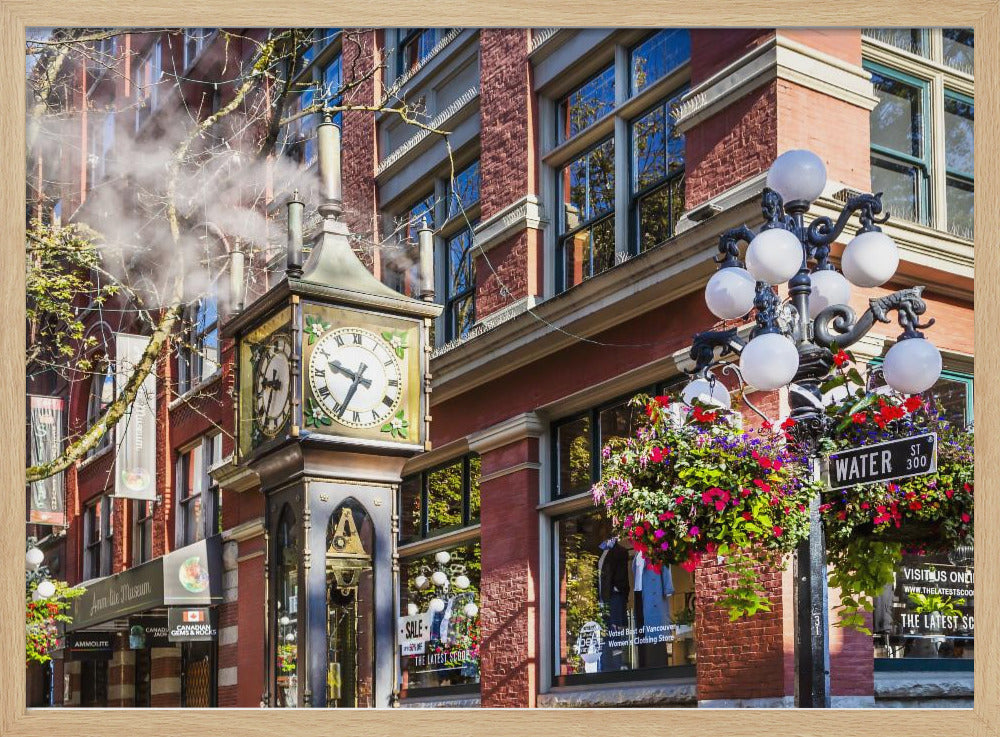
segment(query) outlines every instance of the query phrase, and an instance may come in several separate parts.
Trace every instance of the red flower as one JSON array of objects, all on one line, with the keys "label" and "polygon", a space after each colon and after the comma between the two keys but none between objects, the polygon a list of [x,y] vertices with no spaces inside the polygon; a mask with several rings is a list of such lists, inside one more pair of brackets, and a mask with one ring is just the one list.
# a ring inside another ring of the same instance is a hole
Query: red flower
[{"label": "red flower", "polygon": [[720,512],[724,510],[726,506],[726,502],[721,500],[717,501],[716,500],[715,506],[716,510]]},{"label": "red flower", "polygon": [[964,512],[961,516],[962,523],[966,523],[970,522],[971,518],[969,514]]},{"label": "red flower", "polygon": [[664,521],[675,518],[675,514],[671,511],[667,511],[659,515],[658,519],[661,521]]},{"label": "red flower", "polygon": [[692,409],[692,415],[697,422],[706,423],[711,423],[715,421],[717,417],[717,412],[713,411],[707,411],[697,406]]},{"label": "red flower", "polygon": [[748,496],[752,493],[752,490],[748,488],[743,488],[740,493],[743,498],[744,496],[744,498]]},{"label": "red flower", "polygon": [[867,412],[859,412],[852,415],[852,421],[856,424],[862,424],[866,421],[867,417]]},{"label": "red flower", "polygon": [[973,493],[973,487],[967,482],[963,484],[963,490],[971,494]]},{"label": "red flower", "polygon": [[773,429],[773,424],[767,420],[763,420],[761,425],[762,429],[767,430],[769,431]]},{"label": "red flower", "polygon": [[751,521],[753,518],[751,513],[749,512],[743,512],[742,517],[747,521]]},{"label": "red flower", "polygon": [[796,421],[790,417],[787,417],[779,426],[784,430],[790,429],[792,427],[796,424]]},{"label": "red flower", "polygon": [[923,403],[923,401],[921,397],[914,395],[905,400],[903,405],[907,412],[913,412],[921,407]]},{"label": "red flower", "polygon": [[918,510],[922,508],[922,503],[919,501],[914,500],[909,504],[909,508],[914,511]]},{"label": "red flower", "polygon": [[842,510],[837,514],[837,518],[842,521],[845,521],[847,517],[847,512],[846,510]]},{"label": "red flower", "polygon": [[655,406],[652,402],[646,405],[645,411],[648,417],[652,418],[655,410]]},{"label": "red flower", "polygon": [[667,407],[671,404],[671,400],[669,396],[661,395],[654,397],[654,401],[662,407]]},{"label": "red flower", "polygon": [[762,491],[766,493],[770,493],[771,489],[770,485],[760,479],[753,479],[753,483],[759,487]]},{"label": "red flower", "polygon": [[783,532],[782,528],[778,526],[774,526],[773,529],[774,534],[777,538],[781,536]]},{"label": "red flower", "polygon": [[845,365],[850,362],[850,356],[844,351],[842,350],[833,356],[834,363],[837,367],[841,367]]},{"label": "red flower", "polygon": [[685,498],[683,497],[677,497],[675,500],[677,504],[681,504],[685,502]]},{"label": "red flower", "polygon": [[650,453],[649,460],[655,463],[661,463],[664,459],[664,455],[661,447],[653,447]]}]

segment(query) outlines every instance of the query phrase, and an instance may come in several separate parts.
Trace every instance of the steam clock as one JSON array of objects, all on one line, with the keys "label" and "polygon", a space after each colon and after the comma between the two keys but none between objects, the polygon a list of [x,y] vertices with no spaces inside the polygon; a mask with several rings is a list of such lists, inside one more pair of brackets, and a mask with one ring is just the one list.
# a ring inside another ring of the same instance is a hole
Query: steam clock
[{"label": "steam clock", "polygon": [[[267,697],[270,706],[390,707],[395,685],[396,573],[394,563],[397,518],[396,493],[404,460],[425,449],[429,418],[428,332],[441,307],[404,296],[379,282],[353,254],[342,218],[339,131],[327,117],[318,127],[322,220],[303,263],[302,206],[295,196],[288,206],[289,238],[286,277],[228,324],[224,332],[236,340],[238,353],[238,460],[257,473],[266,499],[269,682]],[[429,230],[421,232],[422,285],[432,284]],[[429,286],[421,296],[433,297]]]}]

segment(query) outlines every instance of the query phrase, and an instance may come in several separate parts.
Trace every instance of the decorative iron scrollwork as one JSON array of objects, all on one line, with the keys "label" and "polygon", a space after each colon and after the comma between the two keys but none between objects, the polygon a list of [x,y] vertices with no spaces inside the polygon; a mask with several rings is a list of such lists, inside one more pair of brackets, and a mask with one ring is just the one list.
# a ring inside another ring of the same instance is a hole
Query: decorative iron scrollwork
[{"label": "decorative iron scrollwork", "polygon": [[740,254],[739,243],[744,242],[748,243],[753,239],[755,234],[747,226],[743,225],[723,232],[720,236],[718,249],[720,255],[715,260],[720,264],[720,268],[739,267],[743,265],[739,258]]},{"label": "decorative iron scrollwork", "polygon": [[729,354],[737,354],[742,348],[743,343],[737,336],[737,328],[718,331],[706,331],[696,334],[693,338],[692,347],[689,353],[690,358],[697,364],[691,374],[698,375],[702,373],[716,362],[715,350],[721,348],[720,356],[725,356]]},{"label": "decorative iron scrollwork", "polygon": [[762,191],[761,208],[765,223],[761,230],[780,228],[794,231],[794,221],[792,217],[785,214],[783,199],[777,192],[767,187]]},{"label": "decorative iron scrollwork", "polygon": [[861,227],[859,232],[881,231],[878,225],[885,223],[889,217],[888,213],[879,217],[883,210],[882,193],[876,194],[861,194],[848,199],[836,222],[827,217],[818,217],[810,224],[806,234],[806,241],[809,248],[819,256],[816,249],[823,248],[829,253],[829,247],[841,234],[852,216],[857,213]]},{"label": "decorative iron scrollwork", "polygon": [[899,324],[904,329],[901,338],[924,337],[919,329],[926,328],[935,323],[933,319],[923,324],[919,323],[918,317],[926,312],[927,306],[921,297],[924,287],[918,286],[897,291],[879,298],[869,299],[869,309],[858,318],[848,305],[833,305],[823,310],[814,320],[813,333],[815,342],[823,347],[830,348],[835,345],[840,348],[846,348],[861,339],[870,329],[876,320],[885,323],[891,323],[889,312],[897,311]]}]

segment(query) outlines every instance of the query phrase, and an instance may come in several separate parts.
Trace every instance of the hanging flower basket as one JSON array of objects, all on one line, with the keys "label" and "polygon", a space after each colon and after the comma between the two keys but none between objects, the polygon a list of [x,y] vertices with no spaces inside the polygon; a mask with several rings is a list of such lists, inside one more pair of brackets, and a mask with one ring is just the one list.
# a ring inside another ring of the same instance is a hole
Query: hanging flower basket
[{"label": "hanging flower basket", "polygon": [[830,583],[842,588],[841,624],[865,631],[863,610],[871,611],[872,600],[892,578],[904,552],[928,553],[949,551],[973,544],[973,433],[948,422],[942,409],[933,400],[870,392],[856,369],[849,367],[854,358],[842,351],[836,355],[838,374],[824,387],[828,390],[846,387],[846,397],[826,409],[833,430],[825,440],[824,452],[860,447],[931,432],[937,435],[937,470],[929,474],[826,492],[820,509],[823,515],[829,560],[832,566]]},{"label": "hanging flower basket", "polygon": [[591,489],[595,503],[605,509],[620,538],[628,541],[656,571],[665,565],[679,564],[692,571],[706,554],[722,557],[737,581],[720,601],[734,619],[770,609],[756,572],[761,558],[771,554],[781,559],[808,534],[808,502],[815,492],[806,466],[785,440],[790,421],[780,428],[741,429],[739,416],[732,411],[698,405],[689,408],[666,396],[651,398],[640,394],[631,404],[645,409],[645,418],[632,438],[611,440],[603,449],[602,479]]}]

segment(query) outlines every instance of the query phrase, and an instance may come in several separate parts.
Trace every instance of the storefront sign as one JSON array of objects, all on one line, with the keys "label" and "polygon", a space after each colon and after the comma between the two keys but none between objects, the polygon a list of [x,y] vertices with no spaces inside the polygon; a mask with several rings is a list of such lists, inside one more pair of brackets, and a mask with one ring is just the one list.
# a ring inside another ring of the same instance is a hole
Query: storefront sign
[{"label": "storefront sign", "polygon": [[[134,400],[116,426],[115,487],[113,496],[145,500],[155,500],[156,496],[156,380],[154,372],[150,372],[143,381]],[[139,362],[149,342],[149,337],[117,333],[116,338],[116,348],[117,386],[123,387]]]},{"label": "storefront sign", "polygon": [[424,654],[430,630],[427,614],[399,617],[399,639],[401,655],[406,656],[420,655]]},{"label": "storefront sign", "polygon": [[75,659],[111,659],[116,632],[81,632],[68,634],[65,641],[65,651]]},{"label": "storefront sign", "polygon": [[217,535],[120,573],[86,584],[84,594],[72,600],[72,623],[70,629],[75,630],[135,614],[166,605],[208,606],[222,602],[222,576],[223,570],[221,536]]},{"label": "storefront sign", "polygon": [[[952,637],[972,637],[974,633],[974,572],[973,567],[905,561],[897,570],[895,599],[903,604],[896,613],[899,630],[904,635],[942,635]],[[940,610],[935,611],[935,605],[940,605]]]},{"label": "storefront sign", "polygon": [[[29,396],[30,424],[30,464],[37,465],[51,461],[58,457],[62,449],[64,416],[64,400],[57,397]],[[66,525],[63,471],[44,479],[30,484],[30,500],[28,521],[37,524],[55,525],[62,526]]]},{"label": "storefront sign", "polygon": [[156,647],[169,647],[168,627],[166,617],[147,617],[140,616],[129,618],[129,628],[128,633],[130,649],[142,649]]},{"label": "storefront sign", "polygon": [[936,455],[937,435],[931,433],[841,451],[829,454],[828,469],[831,488],[836,489],[932,473],[936,470]]},{"label": "storefront sign", "polygon": [[207,607],[190,608],[184,607],[172,607],[168,609],[168,637],[171,642],[211,641],[217,636],[217,628],[215,622],[214,610]]}]

